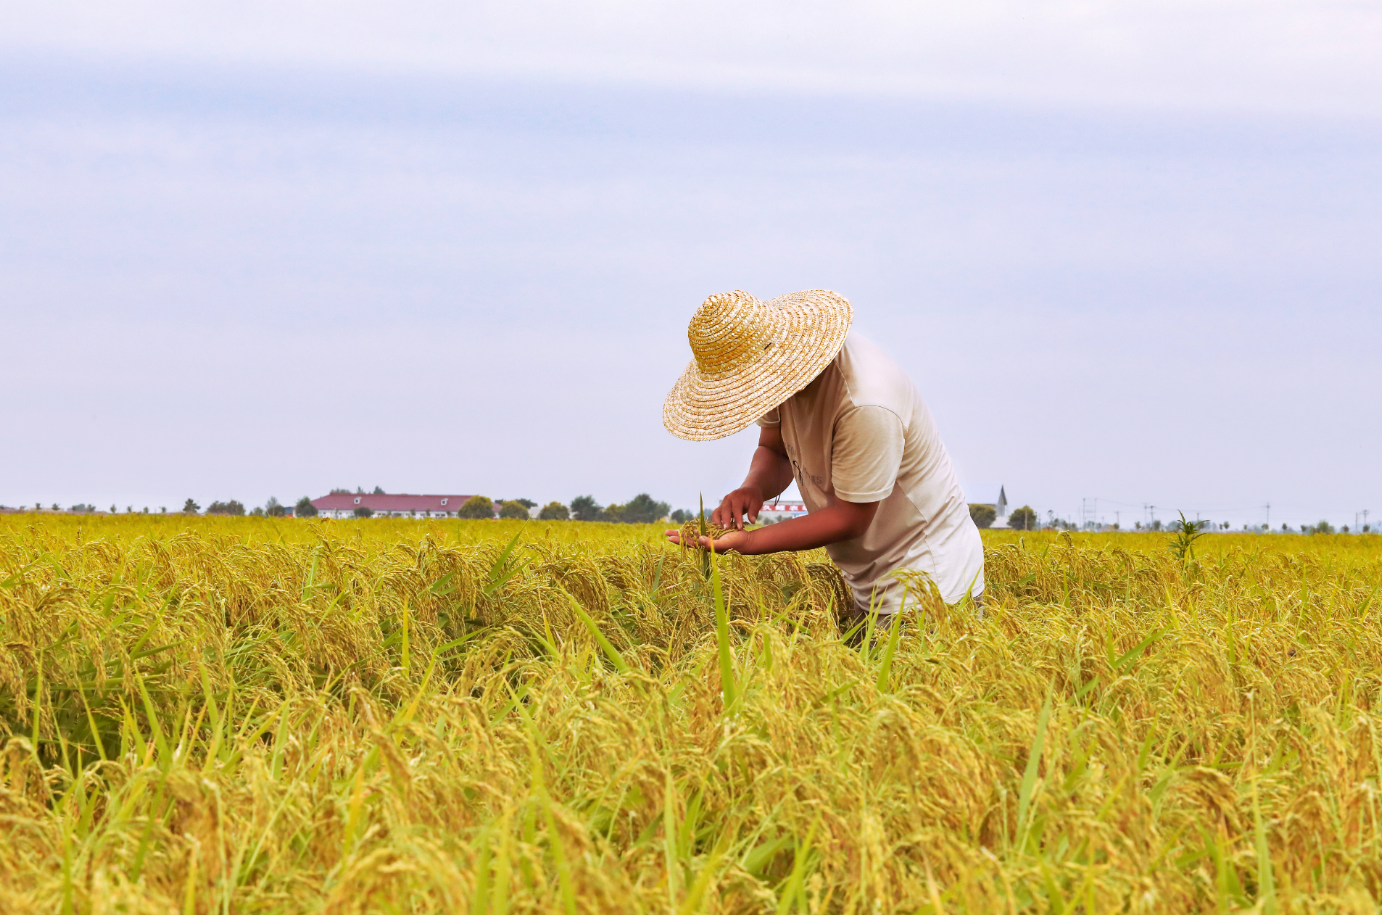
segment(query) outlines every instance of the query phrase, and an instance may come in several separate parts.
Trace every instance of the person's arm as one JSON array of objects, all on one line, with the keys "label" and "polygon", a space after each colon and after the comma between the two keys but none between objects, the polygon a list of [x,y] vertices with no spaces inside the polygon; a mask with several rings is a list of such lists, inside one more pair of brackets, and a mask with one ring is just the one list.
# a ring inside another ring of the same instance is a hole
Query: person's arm
[{"label": "person's arm", "polygon": [[[752,531],[742,530],[742,524],[712,543],[716,551],[755,554],[812,549],[861,536],[871,524],[881,501],[894,490],[906,435],[897,414],[885,408],[870,405],[853,409],[837,420],[832,449],[832,472],[835,496],[825,508],[797,518]],[[732,526],[725,521],[741,517],[740,503],[735,498],[757,499],[755,507],[765,501],[760,485],[770,465],[757,477],[752,469],[744,487],[727,497],[714,516],[723,527]],[[760,437],[760,452],[771,451],[769,431],[780,445],[781,437],[777,427],[765,427]],[[784,479],[772,478],[775,496],[791,477]],[[790,475],[790,464],[783,449],[780,457]],[[666,532],[673,543],[681,542],[675,531]],[[713,546],[709,537],[701,537],[703,547]],[[757,520],[757,510],[750,513],[750,521]],[[759,454],[755,454],[755,469],[758,465]]]},{"label": "person's arm", "polygon": [[[870,526],[879,502],[854,503],[837,499],[823,510],[751,531],[743,530],[743,517],[747,514],[749,523],[756,522],[764,501],[781,493],[792,481],[793,475],[779,426],[763,426],[750,470],[742,486],[725,496],[711,518],[718,526],[736,528],[713,542],[715,551],[755,554],[812,549],[860,536]],[[665,532],[672,543],[680,544],[680,532],[672,529]],[[702,537],[702,544],[708,549],[712,544],[711,537]]]},{"label": "person's arm", "polygon": [[736,552],[751,555],[779,552],[809,550],[861,536],[872,522],[878,508],[879,502],[853,503],[837,499],[825,508],[802,517],[780,522],[751,531],[739,530],[732,531],[713,541],[708,537],[701,537],[703,547],[720,552]]},{"label": "person's arm", "polygon": [[759,442],[752,458],[749,472],[740,487],[724,497],[721,503],[712,513],[711,520],[720,527],[741,530],[744,526],[743,517],[747,515],[749,524],[756,522],[762,506],[767,500],[780,494],[793,481],[793,472],[778,424],[761,427]]}]

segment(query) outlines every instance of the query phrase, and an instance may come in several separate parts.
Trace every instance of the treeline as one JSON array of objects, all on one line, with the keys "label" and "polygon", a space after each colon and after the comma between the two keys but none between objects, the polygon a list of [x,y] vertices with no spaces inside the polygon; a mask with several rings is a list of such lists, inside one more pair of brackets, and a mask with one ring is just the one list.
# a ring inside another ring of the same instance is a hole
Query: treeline
[{"label": "treeline", "polygon": [[[577,496],[568,504],[557,501],[548,502],[536,514],[537,520],[554,521],[578,520],[623,523],[654,523],[668,516],[670,505],[654,499],[647,493],[642,493],[623,504],[600,505],[591,495]],[[529,499],[496,499],[483,495],[476,495],[469,498],[456,512],[459,519],[484,520],[494,519],[531,520],[537,503]],[[313,517],[317,511],[309,504],[299,503],[294,512],[300,517]],[[375,513],[367,507],[359,507],[352,512],[358,517],[371,517]],[[671,515],[676,519],[682,512],[676,512]],[[332,493],[350,493],[344,489]]]},{"label": "treeline", "polygon": [[[247,511],[245,505],[238,500],[232,499],[225,501],[213,501],[206,508],[206,514],[214,515],[266,517],[283,517],[289,514],[290,509],[271,496],[264,505]],[[316,516],[316,510],[311,504],[309,497],[303,496],[290,512],[300,517]],[[196,514],[201,512],[201,505],[191,498],[187,498],[181,511],[185,514]]]},{"label": "treeline", "polygon": [[[678,510],[671,513],[669,503],[656,500],[646,493],[640,493],[625,503],[602,505],[589,495],[576,496],[568,505],[558,501],[547,502],[536,514],[536,519],[550,521],[578,520],[636,524],[657,522],[668,517],[679,524],[692,517],[695,513]],[[318,511],[308,496],[303,496],[290,508],[271,496],[263,506],[249,509],[241,501],[234,499],[212,501],[205,507],[205,514],[226,516],[281,517],[291,515],[301,518],[317,517]],[[483,495],[469,497],[456,513],[459,518],[480,520],[499,519],[531,520],[537,503],[527,498],[495,500]],[[202,506],[192,498],[187,498],[181,510],[182,514],[202,514]],[[372,509],[362,506],[353,510],[355,517],[367,518],[376,514]],[[96,512],[94,506],[82,504],[71,506],[71,512]],[[348,489],[332,489],[332,494],[366,494],[364,489],[358,488],[353,492]],[[373,494],[383,494],[383,490],[376,486]],[[62,511],[55,504],[51,511]],[[117,512],[116,506],[111,506],[111,513]],[[161,507],[158,512],[166,513],[167,509]]]},{"label": "treeline", "polygon": [[[537,520],[562,521],[568,520],[625,523],[654,523],[669,516],[670,504],[653,499],[648,493],[640,493],[626,503],[602,505],[589,495],[577,496],[568,504],[557,501],[548,502],[536,513]],[[478,520],[499,519],[530,520],[537,503],[525,498],[495,500],[483,494],[469,497],[457,512],[457,518]],[[288,509],[271,496],[264,507],[247,511],[244,505],[236,500],[212,502],[206,509],[207,514],[280,517],[288,513]],[[315,517],[318,513],[308,497],[304,496],[292,508],[291,513],[300,518]],[[202,507],[189,497],[183,508],[183,513],[199,513]],[[359,507],[352,512],[358,517],[370,517],[375,513],[367,507]],[[679,511],[670,513],[673,520],[680,522],[691,514]],[[332,493],[352,493],[350,489],[333,489]],[[356,489],[354,494],[362,494],[366,490]],[[384,491],[377,487],[374,494],[380,494]]]},{"label": "treeline", "polygon": [[626,503],[601,506],[591,495],[583,495],[573,498],[569,505],[554,501],[542,507],[538,515],[538,520],[560,520],[599,521],[619,523],[654,523],[668,516],[670,508],[668,503],[655,500],[648,493],[640,493]]},{"label": "treeline", "polygon": [[[316,510],[311,506],[309,497],[304,496],[292,511],[271,496],[264,506],[248,510],[239,500],[213,501],[207,506],[206,514],[215,515],[270,517],[282,517],[293,511],[301,515],[305,507],[308,513],[304,516],[316,515]],[[34,511],[43,512],[82,514],[117,514],[122,512],[117,505],[110,505],[108,512],[102,512],[94,504],[78,503],[64,509],[56,503],[46,510],[41,503],[34,506]],[[155,512],[146,506],[139,510],[127,505],[123,513],[132,514],[168,514],[167,506],[160,506]],[[188,497],[180,511],[185,514],[197,514],[202,512],[200,504]]]}]

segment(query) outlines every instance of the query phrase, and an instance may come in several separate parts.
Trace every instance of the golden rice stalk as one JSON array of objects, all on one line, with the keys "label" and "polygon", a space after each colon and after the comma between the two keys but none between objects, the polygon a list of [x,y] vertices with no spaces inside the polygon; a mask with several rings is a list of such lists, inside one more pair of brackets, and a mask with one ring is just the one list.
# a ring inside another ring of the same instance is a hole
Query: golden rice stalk
[{"label": "golden rice stalk", "polygon": [[691,520],[682,525],[679,532],[681,545],[686,548],[704,551],[705,547],[701,542],[700,537],[707,536],[713,541],[717,540],[729,533],[733,530],[714,523],[706,523],[703,535],[696,520]]},{"label": "golden rice stalk", "polygon": [[[719,558],[709,579],[706,552],[668,548],[662,527],[592,523],[153,517],[2,516],[0,531],[0,913],[337,911],[732,913],[790,911],[1374,912],[1382,889],[1382,626],[1382,537],[1216,535],[1199,540],[1191,573],[1164,535],[985,531],[985,616],[939,604],[880,652],[850,649],[828,609],[851,600],[846,583],[821,552]],[[714,581],[719,581],[725,625],[717,627]]]}]

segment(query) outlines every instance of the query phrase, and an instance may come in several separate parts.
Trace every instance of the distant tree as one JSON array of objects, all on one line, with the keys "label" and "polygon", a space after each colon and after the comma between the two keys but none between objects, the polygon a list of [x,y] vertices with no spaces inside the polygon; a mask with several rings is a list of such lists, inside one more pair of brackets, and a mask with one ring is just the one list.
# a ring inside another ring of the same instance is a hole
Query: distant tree
[{"label": "distant tree", "polygon": [[1033,530],[1038,527],[1039,521],[1037,514],[1030,506],[1025,505],[1010,513],[1008,517],[1008,525],[1010,529],[1023,530]]},{"label": "distant tree", "polygon": [[304,496],[294,505],[294,513],[296,517],[301,518],[316,517],[319,511],[313,506],[309,497]]},{"label": "distant tree", "polygon": [[969,511],[971,518],[977,527],[984,529],[990,528],[997,517],[996,506],[989,504],[980,504],[974,503],[969,505]]},{"label": "distant tree", "polygon": [[373,490],[372,494],[381,495],[385,494],[385,491],[380,487],[376,485]]},{"label": "distant tree", "polygon": [[1322,520],[1312,526],[1307,526],[1303,528],[1303,533],[1318,534],[1331,534],[1335,533],[1334,527],[1326,520]]},{"label": "distant tree", "polygon": [[539,513],[538,520],[558,520],[562,521],[569,520],[570,516],[570,512],[566,505],[556,501],[552,501],[543,507]]},{"label": "distant tree", "polygon": [[575,497],[570,504],[570,511],[573,519],[579,521],[590,521],[603,520],[601,506],[589,495]]},{"label": "distant tree", "polygon": [[696,518],[696,513],[687,510],[677,509],[671,513],[670,520],[675,523],[680,525]]},{"label": "distant tree", "polygon": [[1345,525],[1340,528],[1340,532],[1344,534],[1350,533],[1350,527],[1347,525]]},{"label": "distant tree", "polygon": [[330,490],[330,494],[334,495],[337,494],[351,494],[350,488],[334,488]]},{"label": "distant tree", "polygon": [[358,506],[353,511],[353,515],[358,518],[368,518],[374,516],[374,511],[372,508],[365,506]]},{"label": "distant tree", "polygon": [[610,506],[610,510],[617,509],[617,518],[612,516],[610,520],[616,520],[626,523],[652,523],[667,517],[670,510],[668,503],[656,501],[648,493],[640,493],[623,506]]},{"label": "distant tree", "polygon": [[256,507],[249,512],[250,517],[257,517],[261,518],[266,516],[265,511],[263,507]]},{"label": "distant tree", "polygon": [[190,498],[185,501],[182,511],[183,513],[192,514],[198,513],[201,509],[200,505]]},{"label": "distant tree", "polygon": [[267,500],[263,509],[263,514],[272,517],[282,517],[287,514],[287,509],[279,503],[276,497],[271,496]]},{"label": "distant tree", "polygon": [[527,520],[531,518],[528,508],[521,502],[517,500],[508,500],[501,503],[501,507],[499,513],[499,517],[503,519],[523,520]]},{"label": "distant tree", "polygon": [[470,519],[492,519],[494,515],[493,501],[489,497],[477,495],[467,500],[456,513],[459,518]]},{"label": "distant tree", "polygon": [[207,507],[207,514],[215,514],[235,516],[241,516],[245,515],[245,506],[237,500],[233,499],[225,502],[214,501]]},{"label": "distant tree", "polygon": [[[112,504],[109,511],[112,514],[118,513],[118,509],[116,505]],[[59,510],[58,504],[54,503],[52,508],[55,511]]]},{"label": "distant tree", "polygon": [[537,503],[531,500],[524,498],[518,498],[510,501],[516,501],[528,509],[536,507]]}]

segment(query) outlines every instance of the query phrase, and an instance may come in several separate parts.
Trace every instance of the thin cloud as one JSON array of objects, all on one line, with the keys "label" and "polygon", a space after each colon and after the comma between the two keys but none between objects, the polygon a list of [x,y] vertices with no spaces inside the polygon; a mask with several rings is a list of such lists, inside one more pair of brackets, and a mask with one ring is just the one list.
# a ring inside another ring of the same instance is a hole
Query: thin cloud
[{"label": "thin cloud", "polygon": [[642,84],[694,89],[787,91],[920,98],[996,98],[1163,107],[1382,113],[1382,9],[1376,3],[1262,2],[947,2],[573,3],[549,1],[464,3],[254,2],[188,4],[173,2],[60,2],[26,3],[10,13],[0,47],[33,53],[56,51],[115,58],[152,57],[256,65],[318,66]]}]

